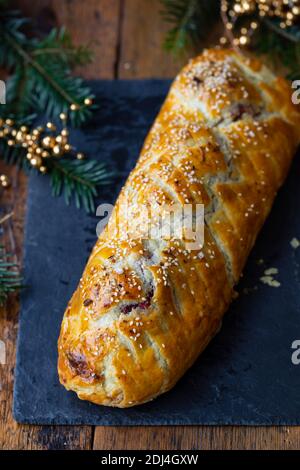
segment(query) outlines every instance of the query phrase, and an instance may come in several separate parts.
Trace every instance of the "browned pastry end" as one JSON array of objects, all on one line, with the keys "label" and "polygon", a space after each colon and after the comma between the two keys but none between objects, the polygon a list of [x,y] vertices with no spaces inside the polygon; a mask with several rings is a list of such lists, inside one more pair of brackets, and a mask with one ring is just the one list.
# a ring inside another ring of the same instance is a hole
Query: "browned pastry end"
[{"label": "browned pastry end", "polygon": [[190,62],[176,78],[146,140],[135,169],[131,173],[119,197],[111,220],[124,217],[117,211],[124,200],[128,200],[135,220],[143,207],[156,207],[158,211],[165,204],[205,204],[205,235],[203,248],[188,250],[181,239],[148,239],[118,236],[109,224],[97,241],[78,286],[65,312],[58,345],[59,351],[58,371],[61,383],[69,390],[75,391],[81,399],[108,406],[127,407],[148,401],[170,389],[193,363],[218,330],[233,295],[233,287],[237,283],[258,233],[270,210],[277,191],[284,181],[300,138],[300,112],[291,102],[291,87],[284,79],[276,77],[257,60],[248,59],[232,50],[208,50]]}]

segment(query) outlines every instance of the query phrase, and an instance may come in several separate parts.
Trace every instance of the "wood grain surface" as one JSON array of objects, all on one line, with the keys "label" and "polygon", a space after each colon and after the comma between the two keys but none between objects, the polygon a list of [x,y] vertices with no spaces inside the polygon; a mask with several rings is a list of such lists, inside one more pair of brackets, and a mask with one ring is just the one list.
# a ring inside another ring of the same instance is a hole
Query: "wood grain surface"
[{"label": "wood grain surface", "polygon": [[[300,449],[300,427],[256,427],[210,426],[138,427],[47,426],[33,426],[17,425],[12,416],[12,402],[16,341],[18,326],[19,303],[17,297],[12,297],[5,308],[0,311],[0,337],[6,344],[7,365],[0,365],[0,449],[160,449],[164,450],[197,449]],[[85,43],[90,44],[94,52],[94,62],[76,71],[85,78],[118,78],[173,77],[187,59],[176,60],[164,52],[161,47],[166,28],[160,16],[160,0],[56,0],[15,0],[14,4],[35,21],[36,28],[46,33],[54,26],[65,25],[70,32],[75,42],[79,44]],[[11,176],[13,183],[12,189],[1,193],[1,215],[14,213],[0,228],[5,228],[5,245],[15,253],[21,263],[22,253],[24,219],[26,211],[26,176],[14,168],[6,168],[1,161],[0,172],[5,170]],[[215,33],[210,37],[207,43],[213,42]]]}]

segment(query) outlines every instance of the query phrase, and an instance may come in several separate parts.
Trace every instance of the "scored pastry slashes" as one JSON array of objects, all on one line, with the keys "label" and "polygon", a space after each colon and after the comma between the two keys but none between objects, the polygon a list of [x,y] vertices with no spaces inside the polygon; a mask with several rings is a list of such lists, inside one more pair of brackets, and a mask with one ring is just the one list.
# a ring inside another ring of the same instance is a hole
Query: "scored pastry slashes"
[{"label": "scored pastry slashes", "polygon": [[58,368],[61,383],[69,390],[75,391],[81,399],[108,406],[127,407],[148,401],[170,389],[193,363],[218,330],[250,251],[270,209],[277,191],[285,179],[294,153],[300,141],[300,111],[291,101],[292,88],[284,79],[276,77],[256,59],[249,59],[231,50],[206,50],[187,65],[176,78],[156,120],[147,137],[136,167],[131,173],[117,201],[117,208],[125,197],[136,213],[144,206],[168,204],[205,204],[204,244],[200,250],[187,250],[183,241],[174,238],[149,240],[115,235],[109,226],[103,231],[94,248],[78,286],[65,312],[58,344],[59,357]]}]

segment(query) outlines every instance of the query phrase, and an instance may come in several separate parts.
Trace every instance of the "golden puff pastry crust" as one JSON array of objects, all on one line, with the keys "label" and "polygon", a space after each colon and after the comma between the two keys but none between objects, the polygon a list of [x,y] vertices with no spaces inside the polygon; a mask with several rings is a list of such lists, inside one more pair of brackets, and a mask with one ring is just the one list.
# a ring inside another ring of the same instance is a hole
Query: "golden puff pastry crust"
[{"label": "golden puff pastry crust", "polygon": [[277,191],[285,179],[294,153],[300,141],[300,112],[291,102],[291,87],[284,79],[276,77],[256,59],[249,59],[231,50],[207,50],[187,65],[176,78],[146,140],[135,169],[131,173],[117,201],[111,220],[122,219],[123,215],[118,209],[126,199],[133,210],[132,224],[143,207],[154,206],[159,209],[164,204],[204,204],[205,212],[204,243],[202,248],[190,250],[178,239],[148,239],[119,235],[108,225],[97,241],[78,286],[65,312],[58,344],[58,370],[61,383],[69,390],[75,391],[79,398],[99,404],[120,407],[128,407],[146,402],[169,390],[193,363],[219,329],[222,318],[228,307],[250,251],[271,207]]}]

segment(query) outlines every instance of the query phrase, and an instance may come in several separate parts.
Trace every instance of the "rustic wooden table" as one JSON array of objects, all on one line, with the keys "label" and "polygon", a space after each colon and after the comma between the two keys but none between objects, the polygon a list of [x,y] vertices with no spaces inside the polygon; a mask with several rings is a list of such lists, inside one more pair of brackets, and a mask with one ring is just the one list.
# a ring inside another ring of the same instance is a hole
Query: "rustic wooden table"
[{"label": "rustic wooden table", "polygon": [[[300,449],[300,427],[246,427],[222,426],[126,427],[56,426],[40,426],[18,425],[12,417],[12,404],[16,340],[18,329],[19,302],[17,298],[11,298],[6,307],[0,313],[0,338],[6,343],[7,365],[0,367],[0,448],[9,449],[167,449]],[[70,32],[76,43],[91,43],[95,56],[94,63],[77,72],[86,78],[120,78],[173,77],[181,66],[180,60],[175,61],[162,50],[161,44],[166,28],[161,19],[159,0],[69,0],[19,0],[14,2],[26,14],[37,20],[40,28],[48,29],[56,25],[65,25]],[[26,211],[26,177],[14,168],[5,168],[13,180],[12,190],[3,193],[1,203],[4,213],[13,212],[13,216],[6,224],[6,244],[16,252],[18,259],[22,259],[22,251],[24,218]],[[5,169],[1,163],[1,171]]]}]

